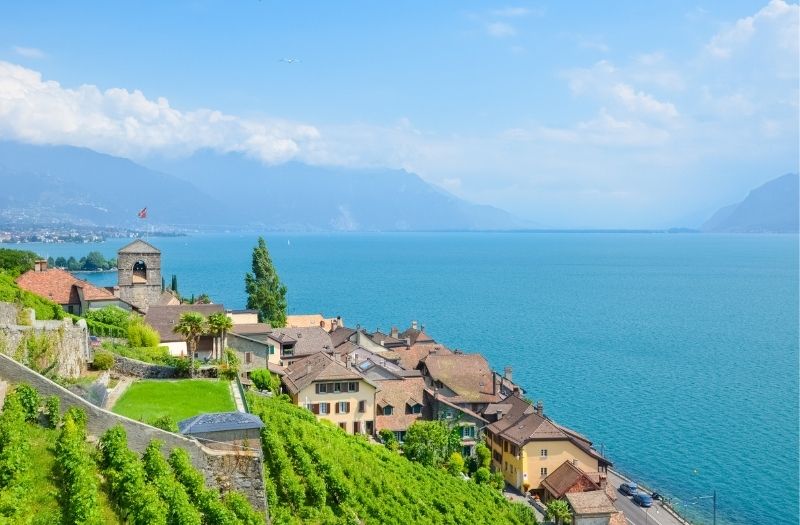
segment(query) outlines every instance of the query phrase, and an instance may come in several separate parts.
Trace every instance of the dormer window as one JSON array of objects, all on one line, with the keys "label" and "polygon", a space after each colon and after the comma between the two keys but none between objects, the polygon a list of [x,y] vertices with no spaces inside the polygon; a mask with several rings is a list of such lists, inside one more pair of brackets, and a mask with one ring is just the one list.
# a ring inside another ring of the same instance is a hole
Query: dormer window
[{"label": "dormer window", "polygon": [[422,410],[422,405],[418,403],[414,404],[409,407],[409,413],[414,414],[421,414]]},{"label": "dormer window", "polygon": [[284,356],[293,356],[294,354],[294,344],[285,344],[287,345],[282,345],[281,350],[281,355]]},{"label": "dormer window", "polygon": [[393,407],[390,405],[388,405],[383,407],[383,415],[385,416],[389,416],[393,415]]}]

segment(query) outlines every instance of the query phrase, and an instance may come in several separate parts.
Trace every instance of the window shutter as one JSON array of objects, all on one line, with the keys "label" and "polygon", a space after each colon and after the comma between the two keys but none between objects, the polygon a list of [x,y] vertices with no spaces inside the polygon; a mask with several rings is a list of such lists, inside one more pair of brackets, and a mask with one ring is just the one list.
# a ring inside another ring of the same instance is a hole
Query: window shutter
[{"label": "window shutter", "polygon": [[350,401],[349,403],[348,401],[346,404],[346,413],[350,413],[351,405]]},{"label": "window shutter", "polygon": [[335,413],[339,414],[339,404],[337,401],[335,404]]},{"label": "window shutter", "polygon": [[319,414],[319,405],[318,403],[314,403],[313,405],[312,403],[312,413],[315,414]]}]

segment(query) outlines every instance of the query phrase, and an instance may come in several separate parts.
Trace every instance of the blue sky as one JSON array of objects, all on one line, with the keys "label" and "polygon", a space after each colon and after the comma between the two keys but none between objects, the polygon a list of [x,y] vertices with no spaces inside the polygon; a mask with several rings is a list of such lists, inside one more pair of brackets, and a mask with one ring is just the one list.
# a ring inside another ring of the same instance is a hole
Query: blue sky
[{"label": "blue sky", "polygon": [[468,200],[496,205],[543,224],[562,227],[654,227],[696,223],[716,207],[742,198],[749,188],[798,167],[798,6],[778,0],[770,2],[614,2],[491,3],[469,2],[191,2],[110,4],[93,2],[48,3],[6,3],[0,6],[0,137],[35,142],[75,144],[144,161],[155,155],[185,155],[200,147],[242,152],[272,164],[292,159],[319,164],[406,168]]}]

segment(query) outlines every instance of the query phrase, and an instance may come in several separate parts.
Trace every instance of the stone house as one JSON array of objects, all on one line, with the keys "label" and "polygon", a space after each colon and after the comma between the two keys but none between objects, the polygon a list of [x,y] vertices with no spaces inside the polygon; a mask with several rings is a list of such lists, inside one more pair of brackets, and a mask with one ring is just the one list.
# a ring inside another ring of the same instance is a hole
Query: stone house
[{"label": "stone house", "polygon": [[134,306],[145,314],[151,305],[160,305],[164,299],[162,292],[161,254],[156,247],[141,239],[137,239],[118,250],[117,256],[118,278],[118,289],[119,297],[124,301]]}]

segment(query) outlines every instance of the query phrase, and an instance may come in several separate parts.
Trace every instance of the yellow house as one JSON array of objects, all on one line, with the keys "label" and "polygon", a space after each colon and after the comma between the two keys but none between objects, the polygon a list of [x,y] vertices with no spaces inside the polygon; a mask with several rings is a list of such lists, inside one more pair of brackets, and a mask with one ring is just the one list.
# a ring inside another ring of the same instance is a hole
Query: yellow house
[{"label": "yellow house", "polygon": [[592,447],[591,441],[577,433],[552,421],[544,415],[541,403],[534,406],[517,395],[513,395],[487,408],[483,416],[495,420],[484,429],[486,443],[492,453],[492,463],[496,471],[502,472],[506,481],[521,491],[529,491],[545,495],[548,476],[555,472],[566,462],[577,469],[598,485],[604,484],[608,467],[612,465]]},{"label": "yellow house", "polygon": [[353,368],[349,364],[326,352],[320,352],[294,362],[286,368],[282,381],[294,403],[310,410],[320,419],[325,419],[335,424],[347,433],[372,435],[375,431],[375,404],[376,386]]}]

